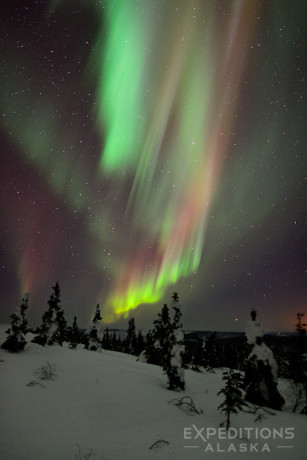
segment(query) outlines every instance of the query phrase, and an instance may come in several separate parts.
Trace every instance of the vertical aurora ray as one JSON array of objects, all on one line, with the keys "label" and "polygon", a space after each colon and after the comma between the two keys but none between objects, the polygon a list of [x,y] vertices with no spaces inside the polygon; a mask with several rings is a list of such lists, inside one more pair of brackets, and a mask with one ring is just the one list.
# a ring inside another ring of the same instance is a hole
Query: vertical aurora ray
[{"label": "vertical aurora ray", "polygon": [[[157,302],[163,295],[167,287],[175,283],[182,277],[196,272],[201,260],[208,214],[230,138],[240,81],[257,2],[232,1],[225,19],[220,20],[218,7],[210,2],[175,2],[181,10],[181,21],[176,20],[173,2],[166,6],[156,2],[107,2],[108,39],[101,59],[100,71],[103,76],[98,92],[99,114],[104,141],[101,162],[101,174],[112,173],[118,180],[116,187],[121,187],[122,171],[128,169],[133,181],[127,203],[126,217],[133,231],[141,235],[146,244],[127,246],[121,261],[117,278],[107,298],[107,320],[111,321],[144,303]],[[151,49],[158,49],[160,53],[152,53]],[[156,30],[163,31],[159,37]],[[208,19],[208,24],[199,17]],[[199,9],[203,14],[197,15]]]}]

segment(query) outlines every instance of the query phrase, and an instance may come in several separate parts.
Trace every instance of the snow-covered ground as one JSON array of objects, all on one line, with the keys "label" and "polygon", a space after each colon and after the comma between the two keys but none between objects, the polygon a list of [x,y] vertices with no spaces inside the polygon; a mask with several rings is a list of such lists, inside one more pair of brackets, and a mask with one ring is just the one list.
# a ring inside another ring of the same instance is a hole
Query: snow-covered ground
[{"label": "snow-covered ground", "polygon": [[[166,390],[166,379],[160,367],[136,361],[136,357],[109,351],[96,352],[84,350],[81,346],[74,350],[58,346],[44,347],[28,342],[24,352],[14,355],[0,349],[1,414],[0,423],[0,460],[40,460],[97,459],[116,460],[161,459],[194,459],[239,458],[304,459],[306,454],[307,416],[274,410],[274,415],[265,414],[264,420],[255,423],[256,415],[243,413],[231,418],[231,427],[228,440],[224,429],[217,433],[224,417],[217,409],[222,399],[216,395],[222,385],[222,369],[217,370],[216,374],[202,374],[191,371],[185,371],[186,391],[182,393]],[[190,415],[169,401],[186,395],[191,396],[197,409],[202,409],[203,413]],[[54,380],[46,381],[40,379],[37,370],[48,363],[56,366]],[[6,326],[0,326],[0,343],[4,342]]]}]

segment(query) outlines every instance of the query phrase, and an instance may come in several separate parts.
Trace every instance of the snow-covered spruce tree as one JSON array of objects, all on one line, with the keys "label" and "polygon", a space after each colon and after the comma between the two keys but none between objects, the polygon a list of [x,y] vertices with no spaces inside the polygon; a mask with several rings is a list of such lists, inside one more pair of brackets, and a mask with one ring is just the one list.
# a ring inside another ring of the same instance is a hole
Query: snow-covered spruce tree
[{"label": "snow-covered spruce tree", "polygon": [[218,407],[219,410],[226,415],[226,421],[219,426],[224,426],[226,423],[226,430],[228,430],[230,426],[230,418],[231,414],[236,414],[244,408],[242,407],[247,406],[242,395],[242,390],[243,380],[241,374],[231,369],[227,371],[223,372],[222,380],[225,382],[225,386],[216,394],[218,395],[222,394],[224,397],[223,401]]},{"label": "snow-covered spruce tree", "polygon": [[68,336],[69,348],[74,349],[76,349],[77,346],[80,342],[80,334],[78,328],[77,322],[77,318],[75,315],[74,318],[72,326],[69,328],[68,332]]},{"label": "snow-covered spruce tree", "polygon": [[60,305],[61,302],[60,297],[60,289],[59,284],[60,283],[56,282],[55,286],[52,287],[53,291],[48,301],[49,309],[42,315],[42,323],[38,330],[37,334],[31,342],[37,343],[43,346],[57,344],[62,345],[66,339],[67,329],[67,325],[66,321],[64,317],[64,312]]},{"label": "snow-covered spruce tree", "polygon": [[17,309],[15,313],[10,316],[11,320],[11,326],[6,332],[8,335],[7,339],[2,343],[1,348],[14,353],[24,350],[25,346],[27,342],[24,336],[27,331],[27,321],[25,317],[25,312],[28,307],[28,303],[29,295],[25,294],[21,301],[20,305]]},{"label": "snow-covered spruce tree", "polygon": [[170,359],[170,340],[172,328],[170,317],[170,313],[167,304],[164,304],[161,311],[158,315],[158,318],[154,322],[153,338],[154,340],[153,346],[152,353],[156,356],[157,364],[161,365],[164,371],[169,367]]},{"label": "snow-covered spruce tree", "polygon": [[135,322],[134,318],[130,318],[128,322],[128,325],[127,336],[124,342],[124,352],[132,355],[136,354],[136,345],[137,339],[135,326]]},{"label": "snow-covered spruce tree", "polygon": [[280,411],[284,401],[277,388],[277,364],[270,348],[263,341],[264,332],[261,326],[260,322],[256,321],[257,312],[253,309],[251,312],[251,321],[248,321],[246,331],[247,342],[252,346],[252,348],[245,365],[245,376],[244,383],[246,391],[245,399],[249,402],[261,406],[269,407]]},{"label": "snow-covered spruce tree", "polygon": [[168,389],[172,390],[177,389],[184,390],[185,388],[184,372],[182,362],[182,356],[184,352],[184,335],[182,329],[181,316],[182,316],[178,293],[174,292],[172,299],[170,321],[170,330],[166,344],[167,348],[167,353],[165,357],[163,357],[163,368],[168,378]]},{"label": "snow-covered spruce tree", "polygon": [[100,306],[101,305],[97,304],[95,313],[91,322],[88,328],[87,334],[87,338],[85,348],[90,350],[93,351],[100,351],[102,347],[102,343],[103,333],[102,326],[101,324],[102,318],[100,310]]}]

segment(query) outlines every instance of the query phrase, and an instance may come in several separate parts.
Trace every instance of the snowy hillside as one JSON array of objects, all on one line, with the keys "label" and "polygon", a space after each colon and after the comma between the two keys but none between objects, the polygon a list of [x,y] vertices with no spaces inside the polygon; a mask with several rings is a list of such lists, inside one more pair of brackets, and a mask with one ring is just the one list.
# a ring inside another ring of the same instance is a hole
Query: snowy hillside
[{"label": "snowy hillside", "polygon": [[[14,355],[0,349],[1,412],[0,431],[0,459],[5,460],[39,460],[98,459],[115,460],[168,459],[241,458],[303,459],[306,451],[306,416],[285,412],[274,411],[275,415],[264,414],[265,418],[260,422],[255,422],[256,415],[243,413],[232,417],[232,427],[236,429],[229,432],[230,439],[224,439],[228,436],[222,428],[219,434],[215,432],[225,417],[216,410],[221,401],[216,395],[222,385],[221,376],[223,370],[217,370],[216,374],[202,374],[186,370],[186,391],[182,393],[166,390],[167,383],[160,367],[136,361],[136,357],[109,351],[96,352],[84,350],[80,345],[75,351],[61,346],[42,347],[29,342],[24,352]],[[169,401],[185,395],[191,396],[197,409],[203,413],[190,415]],[[41,380],[41,374],[35,371],[48,363],[55,367],[52,381]],[[5,340],[5,327],[1,326],[0,343]]]}]

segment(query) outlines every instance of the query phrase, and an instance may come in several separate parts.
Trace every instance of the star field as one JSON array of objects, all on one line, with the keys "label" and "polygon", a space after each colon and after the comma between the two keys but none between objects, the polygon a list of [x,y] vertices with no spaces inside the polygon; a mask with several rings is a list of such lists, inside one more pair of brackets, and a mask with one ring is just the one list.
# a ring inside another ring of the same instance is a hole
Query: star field
[{"label": "star field", "polygon": [[30,292],[29,320],[35,325],[40,319],[55,281],[60,282],[62,303],[69,320],[76,314],[81,324],[85,324],[99,301],[106,322],[125,327],[128,314],[135,316],[137,327],[149,327],[157,312],[175,290],[180,293],[185,329],[243,330],[252,306],[257,309],[265,328],[271,330],[293,330],[296,312],[304,310],[306,295],[304,244],[304,203],[306,164],[306,5],[304,1],[291,2],[231,1],[136,0],[74,1],[19,1],[5,5],[2,10],[0,40],[2,63],[0,70],[1,148],[0,217],[1,287],[0,320],[5,323],[25,292]]}]

